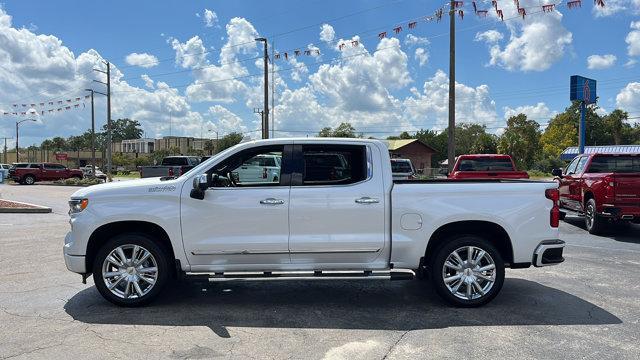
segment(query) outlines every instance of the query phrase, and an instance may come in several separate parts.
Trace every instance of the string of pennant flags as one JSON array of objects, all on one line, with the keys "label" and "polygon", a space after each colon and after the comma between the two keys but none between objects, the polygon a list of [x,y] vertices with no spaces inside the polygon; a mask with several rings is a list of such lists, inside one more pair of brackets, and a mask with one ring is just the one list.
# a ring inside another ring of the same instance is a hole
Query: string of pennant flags
[{"label": "string of pennant flags", "polygon": [[[420,22],[440,22],[447,11],[447,14],[451,5],[448,1],[447,3],[436,10],[433,14],[416,19],[407,21],[406,23],[396,25],[388,31],[379,32],[377,38],[382,39],[387,38],[390,34],[397,35],[404,31],[416,29]],[[582,7],[582,0],[561,0],[557,3],[543,4],[535,6],[524,7],[520,5],[520,0],[512,0],[517,9],[518,16],[525,19],[528,14],[539,13],[550,13],[554,11],[559,7],[564,6],[569,9],[574,9]],[[318,48],[301,50],[297,49],[291,51],[281,52],[275,52],[273,56],[275,60],[288,60],[293,57],[306,56],[317,56],[321,54]],[[489,14],[489,9],[480,9],[477,1],[470,1],[473,13],[480,18],[486,18]],[[465,14],[464,9],[466,5],[465,1],[459,0],[453,2],[453,6],[454,10],[460,19],[464,19]],[[357,47],[361,44],[359,40],[343,40],[337,44],[338,50],[342,51],[349,47]],[[496,15],[496,17],[504,21],[504,11],[500,8],[498,0],[492,0],[491,5]],[[605,0],[594,0],[595,5],[601,7],[605,7]]]},{"label": "string of pennant flags", "polygon": [[51,100],[34,103],[26,103],[12,104],[12,108],[11,111],[5,110],[2,113],[3,116],[38,115],[43,115],[52,114],[64,111],[78,109],[87,107],[84,101],[90,98],[90,95],[84,95],[86,96],[52,101]]}]

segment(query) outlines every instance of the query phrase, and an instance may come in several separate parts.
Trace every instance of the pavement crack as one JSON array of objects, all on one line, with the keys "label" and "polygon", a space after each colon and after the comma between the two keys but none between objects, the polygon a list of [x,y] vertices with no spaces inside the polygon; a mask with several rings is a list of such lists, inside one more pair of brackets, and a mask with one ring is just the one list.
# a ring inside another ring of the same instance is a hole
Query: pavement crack
[{"label": "pavement crack", "polygon": [[407,330],[402,333],[402,334],[392,346],[388,349],[386,353],[382,359],[383,360],[387,359],[390,354],[397,346],[402,340],[405,336],[407,334],[412,330]]}]

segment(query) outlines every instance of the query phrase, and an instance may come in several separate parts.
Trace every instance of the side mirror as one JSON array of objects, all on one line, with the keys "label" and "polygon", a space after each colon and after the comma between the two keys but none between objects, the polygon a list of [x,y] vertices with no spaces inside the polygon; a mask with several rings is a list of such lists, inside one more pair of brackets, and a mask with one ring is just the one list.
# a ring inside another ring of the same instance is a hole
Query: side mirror
[{"label": "side mirror", "polygon": [[240,176],[238,172],[231,172],[230,174],[232,182],[235,183],[239,183],[240,181]]},{"label": "side mirror", "polygon": [[190,193],[190,196],[195,199],[203,200],[205,196],[205,192],[209,187],[209,176],[206,174],[201,174],[196,176],[193,180],[193,188]]},{"label": "side mirror", "polygon": [[552,169],[552,172],[551,172],[553,176],[557,177],[562,178],[562,169],[556,168]]}]

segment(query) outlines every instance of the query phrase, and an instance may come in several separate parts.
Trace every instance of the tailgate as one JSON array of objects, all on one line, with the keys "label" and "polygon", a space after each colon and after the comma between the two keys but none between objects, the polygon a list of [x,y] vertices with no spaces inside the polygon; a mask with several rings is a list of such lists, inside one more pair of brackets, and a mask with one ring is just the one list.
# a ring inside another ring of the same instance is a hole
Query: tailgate
[{"label": "tailgate", "polygon": [[620,173],[615,173],[613,176],[615,184],[615,199],[616,205],[640,206],[640,173],[632,173],[628,174]]}]

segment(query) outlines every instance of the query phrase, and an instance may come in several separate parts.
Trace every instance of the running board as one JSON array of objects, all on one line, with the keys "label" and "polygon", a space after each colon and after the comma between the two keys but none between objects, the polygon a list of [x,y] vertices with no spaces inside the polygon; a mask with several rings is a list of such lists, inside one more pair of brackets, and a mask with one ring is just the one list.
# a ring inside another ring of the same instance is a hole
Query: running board
[{"label": "running board", "polygon": [[380,271],[376,270],[368,271],[285,271],[263,272],[226,272],[204,273],[196,273],[188,272],[185,274],[187,279],[214,282],[243,281],[271,281],[294,280],[396,280],[411,280],[415,278],[415,273],[411,270],[394,269]]}]

